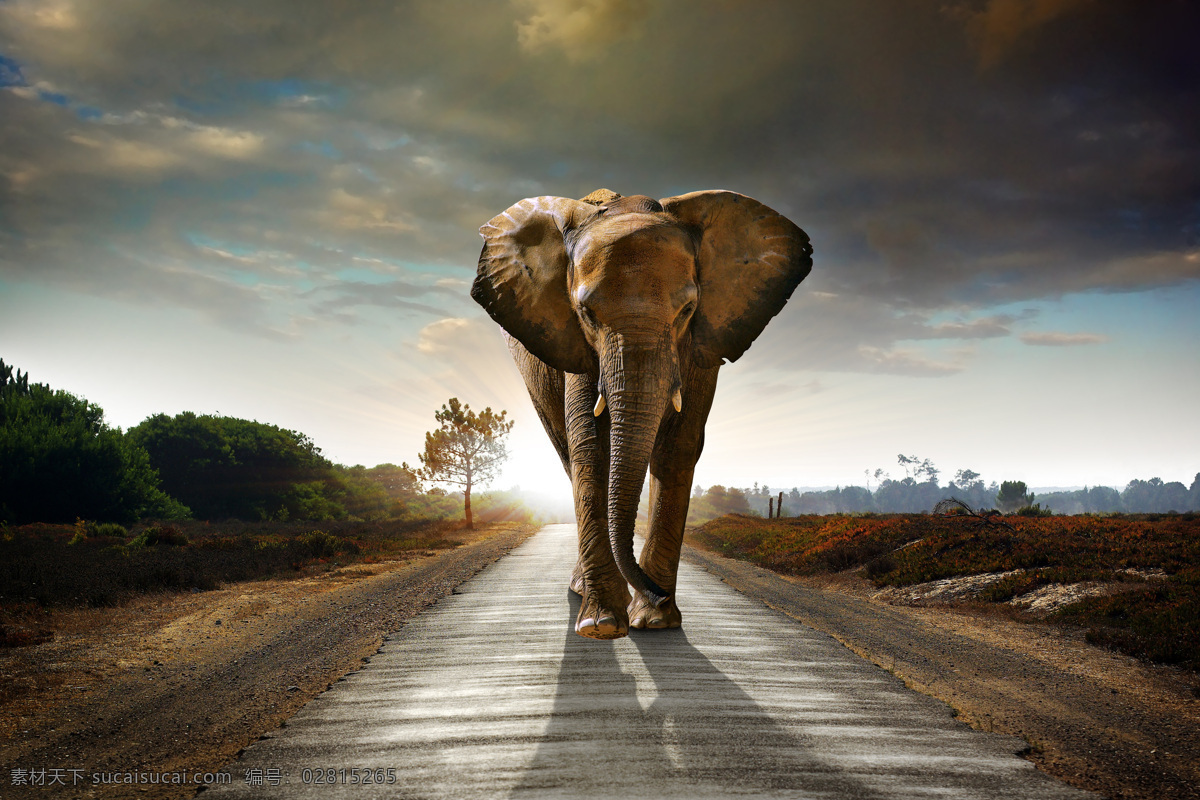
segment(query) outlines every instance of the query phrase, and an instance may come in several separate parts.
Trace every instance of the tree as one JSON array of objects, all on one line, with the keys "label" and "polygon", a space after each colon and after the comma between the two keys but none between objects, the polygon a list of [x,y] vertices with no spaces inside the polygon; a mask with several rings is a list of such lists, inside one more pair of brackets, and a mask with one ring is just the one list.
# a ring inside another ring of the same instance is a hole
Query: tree
[{"label": "tree", "polygon": [[149,453],[151,463],[161,472],[164,489],[191,507],[198,517],[209,519],[233,518],[250,519],[303,519],[322,520],[346,517],[343,501],[348,487],[316,445],[303,434],[256,421],[184,412],[171,418],[162,413],[148,418],[129,431],[130,438]]},{"label": "tree", "polygon": [[705,496],[709,504],[718,515],[722,515],[734,513],[741,514],[749,514],[751,510],[748,500],[744,491],[734,487],[727,488],[721,485],[714,485],[709,488]]},{"label": "tree", "polygon": [[996,499],[999,510],[1006,512],[1011,512],[1033,504],[1034,500],[1034,495],[1028,493],[1026,484],[1022,481],[1005,481],[1001,483]]},{"label": "tree", "polygon": [[102,408],[84,399],[43,384],[29,384],[27,373],[15,372],[0,359],[0,522],[68,522],[78,518],[128,523],[143,517],[186,517],[189,511],[161,490],[159,473],[153,468],[146,452],[126,435],[104,423]]},{"label": "tree", "polygon": [[1190,505],[1189,489],[1180,482],[1164,482],[1159,476],[1146,480],[1132,480],[1122,494],[1122,504],[1127,512],[1140,513],[1161,513],[1171,511],[1186,511]]},{"label": "tree", "polygon": [[977,487],[982,488],[984,483],[980,480],[980,474],[968,468],[969,469],[961,469],[956,472],[954,481],[951,483],[964,490],[969,490]]},{"label": "tree", "polygon": [[931,483],[936,486],[938,476],[940,472],[928,458],[923,460],[916,456],[906,456],[899,453],[898,462],[905,471],[907,476],[919,483],[924,482]]},{"label": "tree", "polygon": [[404,502],[414,500],[421,492],[420,481],[416,471],[405,462],[398,466],[390,463],[380,464],[365,470],[366,477],[380,485],[391,501],[396,502]]},{"label": "tree", "polygon": [[478,415],[456,398],[452,398],[434,415],[441,427],[426,434],[425,449],[420,458],[423,465],[419,476],[425,480],[463,486],[465,520],[468,529],[473,529],[471,494],[473,486],[486,483],[493,479],[508,455],[503,441],[515,423],[506,420],[506,410],[495,413],[488,407]]},{"label": "tree", "polygon": [[995,493],[989,493],[979,473],[968,468],[957,470],[954,479],[947,488],[958,498],[974,508],[982,508],[994,506],[995,501]]}]

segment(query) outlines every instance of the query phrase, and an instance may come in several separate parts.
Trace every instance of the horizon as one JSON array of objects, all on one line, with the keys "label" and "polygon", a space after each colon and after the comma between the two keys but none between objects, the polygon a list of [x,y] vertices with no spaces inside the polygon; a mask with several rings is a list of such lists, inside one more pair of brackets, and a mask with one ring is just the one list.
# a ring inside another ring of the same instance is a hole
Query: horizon
[{"label": "horizon", "polygon": [[[1180,477],[1165,477],[1161,474],[1134,476],[1118,483],[1054,484],[1041,485],[1032,483],[1019,476],[1010,476],[1000,479],[983,481],[988,486],[997,485],[1007,480],[1025,482],[1030,493],[1070,492],[1101,486],[1122,490],[1135,480],[1149,481],[1158,478],[1165,483],[1178,482],[1188,487],[1200,474],[1200,468],[1193,475]],[[875,479],[873,472],[870,480],[854,481],[812,485],[785,481],[778,483],[755,480],[745,484],[718,480],[705,484],[692,482],[704,489],[717,485],[747,490],[755,485],[773,487],[776,493],[782,487],[784,491],[819,492],[850,487],[862,487],[874,492],[870,485],[873,479],[876,489],[880,480],[902,480],[903,476],[884,475],[881,479]],[[564,473],[560,492],[525,488],[520,481],[501,485],[501,481],[483,485],[479,492],[513,492],[536,496],[543,495],[550,506],[571,498],[570,486]],[[387,464],[399,465],[404,462],[377,462],[373,464],[347,463],[329,459],[333,463],[343,467],[362,466],[370,468]],[[946,477],[945,470],[939,469],[938,484],[946,487],[953,481],[953,477]],[[131,426],[124,427],[113,425],[106,408],[104,415],[106,424],[126,430]],[[320,444],[314,440],[313,443],[324,457],[329,458]],[[46,383],[31,376],[32,383]],[[254,420],[268,424],[276,424],[266,420]],[[50,385],[50,389],[62,389],[62,387]],[[94,402],[91,398],[83,397],[90,402]],[[305,431],[294,431],[306,435]],[[17,365],[9,365],[19,370]]]},{"label": "horizon", "polygon": [[1200,27],[1200,9],[1190,4],[1088,4],[1047,0],[893,4],[857,0],[733,7],[720,3],[638,5],[602,0],[566,13],[558,0],[484,4],[419,1],[383,10],[257,0],[232,11],[154,0],[116,18],[97,0],[25,0],[0,4],[0,357],[38,381],[101,405],[111,426],[127,429],[156,413],[223,414],[304,432],[335,464],[415,463],[437,409],[450,398],[510,413],[509,463],[491,487],[526,485],[565,495],[571,489],[495,326],[469,297],[484,222],[529,195],[581,197],[598,188],[661,197],[716,187],[742,192],[785,214],[812,238],[814,270],[742,359],[723,368],[694,485],[863,486],[877,468],[902,478],[897,452],[932,460],[947,483],[958,469],[974,469],[986,483],[1020,480],[1031,486],[1125,486],[1134,479],[1191,482],[1200,467],[1200,358],[1200,149],[1200,56],[1188,34]]}]

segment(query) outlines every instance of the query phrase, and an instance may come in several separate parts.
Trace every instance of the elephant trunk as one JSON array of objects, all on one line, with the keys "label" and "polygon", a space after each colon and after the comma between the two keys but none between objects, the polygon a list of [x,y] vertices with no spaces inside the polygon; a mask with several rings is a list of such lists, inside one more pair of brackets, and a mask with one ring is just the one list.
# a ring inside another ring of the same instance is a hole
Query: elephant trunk
[{"label": "elephant trunk", "polygon": [[678,383],[678,367],[668,340],[664,338],[646,347],[622,346],[613,370],[606,375],[602,367],[602,386],[610,416],[610,459],[608,504],[609,538],[614,560],[621,574],[632,587],[646,596],[656,608],[669,600],[669,593],[648,577],[634,558],[633,535],[639,501],[658,430],[671,395]]}]

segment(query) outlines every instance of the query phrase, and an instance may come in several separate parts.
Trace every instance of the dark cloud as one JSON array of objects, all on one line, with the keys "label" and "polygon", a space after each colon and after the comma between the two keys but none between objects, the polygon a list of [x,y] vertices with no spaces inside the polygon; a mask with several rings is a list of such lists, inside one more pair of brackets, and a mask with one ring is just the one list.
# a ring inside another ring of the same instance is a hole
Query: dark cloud
[{"label": "dark cloud", "polygon": [[[338,4],[268,0],[253,3],[99,2],[52,4],[29,1],[0,4],[0,268],[7,277],[102,287],[138,280],[137,291],[213,314],[287,318],[305,290],[327,292],[319,309],[339,316],[364,303],[440,314],[439,303],[337,283],[339,272],[374,259],[387,278],[414,284],[411,270],[440,269],[430,280],[468,277],[478,254],[477,225],[522,197],[543,193],[579,197],[598,187],[661,197],[702,188],[730,188],[752,195],[795,219],[814,239],[816,266],[804,289],[838,299],[798,300],[805,314],[780,318],[788,333],[828,324],[822,347],[794,347],[793,362],[934,375],[961,370],[965,357],[912,348],[906,342],[1018,336],[1013,319],[988,311],[991,306],[1091,291],[1134,292],[1200,279],[1200,58],[1189,33],[1200,28],[1196,4],[1033,0],[884,3],[849,0],[781,4],[531,0],[486,4],[456,0]],[[191,289],[199,274],[221,291]],[[262,284],[293,287],[271,295]]]}]

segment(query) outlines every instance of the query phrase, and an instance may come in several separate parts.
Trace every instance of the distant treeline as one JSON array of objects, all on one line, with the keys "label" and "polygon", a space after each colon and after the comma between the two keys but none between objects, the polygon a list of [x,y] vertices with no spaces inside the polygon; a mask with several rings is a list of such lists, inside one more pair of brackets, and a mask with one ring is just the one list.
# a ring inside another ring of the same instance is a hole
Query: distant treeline
[{"label": "distant treeline", "polygon": [[[0,360],[0,524],[73,522],[77,519],[129,523],[140,519],[351,520],[365,521],[439,519],[461,513],[460,499],[439,489],[424,490],[415,470],[406,463],[348,467],[330,462],[306,435],[257,421],[190,413],[152,416],[125,432],[104,423],[102,408],[68,392],[29,382],[28,377]],[[878,512],[928,512],[942,499],[954,497],[976,508],[1025,513],[1156,513],[1200,510],[1200,473],[1190,486],[1156,479],[1132,481],[1121,491],[1104,486],[1032,496],[1021,481],[985,484],[976,472],[961,469],[945,487],[938,484],[939,472],[928,459],[899,455],[905,477],[895,481],[876,469],[877,488],[850,486],[826,490],[786,490],[782,499],[782,515]],[[695,487],[688,519],[692,525],[728,513],[759,514],[778,513],[779,490],[757,485],[747,488]],[[491,492],[477,499],[475,510],[482,520],[532,517],[515,494]]]},{"label": "distant treeline", "polygon": [[[1165,482],[1158,478],[1131,481],[1123,490],[1102,486],[1033,495],[1021,480],[987,485],[976,477],[939,485],[936,479],[920,481],[911,476],[898,480],[884,479],[874,491],[862,486],[848,486],[825,490],[803,490],[794,487],[783,491],[782,516],[845,513],[928,513],[943,499],[956,498],[978,509],[996,509],[1010,513],[1040,514],[1129,513],[1180,513],[1200,510],[1200,476],[1199,472],[1189,487],[1180,482]],[[729,513],[767,515],[770,511],[777,515],[780,490],[756,484],[748,489],[721,486],[695,487],[689,512],[689,524],[695,524]]]},{"label": "distant treeline", "polygon": [[[141,519],[343,520],[352,519],[367,521],[441,519],[461,512],[460,500],[438,489],[426,491],[409,465],[345,466],[330,462],[306,435],[256,421],[190,413],[152,416],[126,432],[107,426],[100,407],[67,392],[30,382],[27,375],[0,361],[0,524],[73,522],[78,519],[128,523]],[[481,518],[513,518],[520,501],[501,492],[480,497],[476,508]]]}]

